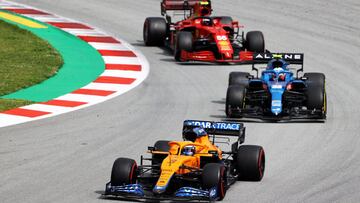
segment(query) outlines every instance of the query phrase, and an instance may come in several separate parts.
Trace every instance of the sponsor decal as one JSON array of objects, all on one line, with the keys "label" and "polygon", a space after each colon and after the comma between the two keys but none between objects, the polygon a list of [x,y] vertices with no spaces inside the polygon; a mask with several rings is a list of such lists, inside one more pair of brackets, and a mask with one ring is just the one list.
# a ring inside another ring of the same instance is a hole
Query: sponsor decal
[{"label": "sponsor decal", "polygon": [[220,41],[218,42],[220,46],[228,46],[229,45],[228,41]]},{"label": "sponsor decal", "polygon": [[282,103],[281,100],[273,100],[272,103],[272,107],[281,107]]},{"label": "sponsor decal", "polygon": [[275,58],[287,60],[302,60],[303,54],[295,54],[287,53],[281,54],[265,53],[258,53],[253,57],[256,59],[275,59]]},{"label": "sponsor decal", "polygon": [[192,126],[199,126],[205,128],[212,129],[210,128],[221,130],[240,130],[241,124],[237,123],[232,123],[226,122],[228,123],[222,122],[215,122],[197,121],[189,121],[185,124]]},{"label": "sponsor decal", "polygon": [[219,35],[215,37],[218,39],[216,40],[222,41],[226,41],[228,39],[226,35]]},{"label": "sponsor decal", "polygon": [[274,89],[282,89],[282,85],[271,85],[271,88]]},{"label": "sponsor decal", "polygon": [[228,51],[231,50],[230,46],[220,46],[220,49],[224,51]]}]

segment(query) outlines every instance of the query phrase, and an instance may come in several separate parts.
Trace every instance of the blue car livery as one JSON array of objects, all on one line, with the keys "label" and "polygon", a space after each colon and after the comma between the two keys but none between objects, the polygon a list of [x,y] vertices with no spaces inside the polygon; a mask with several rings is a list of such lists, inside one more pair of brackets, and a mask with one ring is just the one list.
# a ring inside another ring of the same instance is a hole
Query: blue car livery
[{"label": "blue car livery", "polygon": [[[306,73],[301,77],[299,77],[299,72],[303,71],[303,54],[275,54],[263,53],[265,54],[254,53],[254,60],[253,69],[257,72],[256,76],[243,72],[234,72],[230,73],[228,90],[226,100],[226,113],[228,117],[246,117],[276,119],[296,118],[300,119],[304,118],[321,119],[326,119],[326,103],[325,80],[325,75],[321,73]],[[258,69],[254,65],[258,63],[267,63],[266,69],[262,71],[260,77],[258,75]],[[296,69],[296,73],[290,68],[290,64],[302,65],[300,69]]]}]

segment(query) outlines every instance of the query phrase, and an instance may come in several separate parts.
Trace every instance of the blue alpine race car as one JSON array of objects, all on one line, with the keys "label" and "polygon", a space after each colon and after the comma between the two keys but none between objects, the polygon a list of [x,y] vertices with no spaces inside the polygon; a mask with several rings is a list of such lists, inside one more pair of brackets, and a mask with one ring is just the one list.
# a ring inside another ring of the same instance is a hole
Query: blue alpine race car
[{"label": "blue alpine race car", "polygon": [[[253,57],[254,61],[252,66],[252,70],[256,71],[256,76],[246,72],[231,72],[229,76],[229,84],[226,97],[226,116],[232,118],[239,118],[243,117],[280,120],[283,119],[326,119],[326,104],[325,75],[322,73],[305,73],[301,78],[298,73],[303,71],[303,67],[304,55],[296,53],[280,53],[276,54],[270,53],[254,53]],[[266,68],[262,72],[259,78],[259,69],[255,67],[255,64],[267,64]],[[300,65],[301,67],[296,69],[290,68],[289,64]]]}]

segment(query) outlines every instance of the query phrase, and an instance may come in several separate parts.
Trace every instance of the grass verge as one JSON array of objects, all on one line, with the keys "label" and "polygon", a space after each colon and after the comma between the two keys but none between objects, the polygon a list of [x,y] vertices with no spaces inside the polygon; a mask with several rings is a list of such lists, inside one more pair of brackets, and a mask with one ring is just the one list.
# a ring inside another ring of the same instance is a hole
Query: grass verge
[{"label": "grass verge", "polygon": [[[61,56],[50,44],[36,36],[29,31],[21,29],[14,25],[12,25],[0,20],[0,96],[2,96],[30,86],[34,85],[43,81],[54,75],[63,63]],[[17,99],[0,99],[0,111],[6,110],[33,103],[32,101],[21,100]]]}]

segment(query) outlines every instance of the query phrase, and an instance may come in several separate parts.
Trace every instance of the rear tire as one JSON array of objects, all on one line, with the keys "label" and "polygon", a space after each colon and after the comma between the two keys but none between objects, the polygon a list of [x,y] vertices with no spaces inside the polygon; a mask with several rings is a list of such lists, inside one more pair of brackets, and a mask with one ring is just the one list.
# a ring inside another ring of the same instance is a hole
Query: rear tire
[{"label": "rear tire", "polygon": [[261,31],[251,31],[246,34],[246,46],[245,46],[248,51],[260,53],[264,53],[265,51],[265,42],[263,34]]},{"label": "rear tire", "polygon": [[112,168],[111,179],[111,184],[114,186],[118,186],[123,185],[136,183],[137,171],[137,165],[135,161],[131,159],[125,158],[118,158],[114,163]]},{"label": "rear tire", "polygon": [[191,32],[183,31],[181,31],[177,33],[176,40],[174,55],[176,61],[181,61],[181,52],[182,50],[187,51],[192,51],[193,45],[193,37]]},{"label": "rear tire", "polygon": [[165,19],[160,17],[150,17],[145,20],[143,28],[143,39],[146,46],[162,46],[166,38],[167,26]]},{"label": "rear tire", "polygon": [[306,84],[312,88],[313,87],[318,87],[325,88],[325,75],[322,73],[310,72],[312,73],[305,73],[304,76],[306,79],[307,77]]},{"label": "rear tire", "polygon": [[204,166],[202,176],[202,184],[205,189],[210,189],[214,187],[216,187],[217,188],[219,200],[222,200],[225,196],[226,192],[225,181],[225,167],[223,164],[215,163],[209,163]]},{"label": "rear tire", "polygon": [[[242,117],[241,114],[242,109],[243,111],[244,104],[244,100],[246,92],[245,93],[246,89],[245,86],[241,85],[234,85],[228,87],[226,98],[226,107],[225,109],[227,117],[231,118],[238,117]],[[233,112],[232,108],[237,108],[241,111],[239,112]]]},{"label": "rear tire", "polygon": [[229,81],[228,86],[237,85],[248,86],[249,80],[249,78],[250,74],[246,72],[231,72],[229,75]]},{"label": "rear tire", "polygon": [[[154,147],[155,151],[168,152],[170,148],[169,144],[168,146],[169,141],[165,140],[158,140],[154,145]],[[152,154],[152,164],[154,165],[161,164],[164,159],[165,159],[167,155],[159,154]]]},{"label": "rear tire", "polygon": [[237,171],[239,175],[239,179],[241,180],[254,181],[260,181],[263,177],[265,169],[265,153],[262,147],[261,146],[251,145],[243,145],[238,148],[238,151],[236,157],[236,161]]}]

